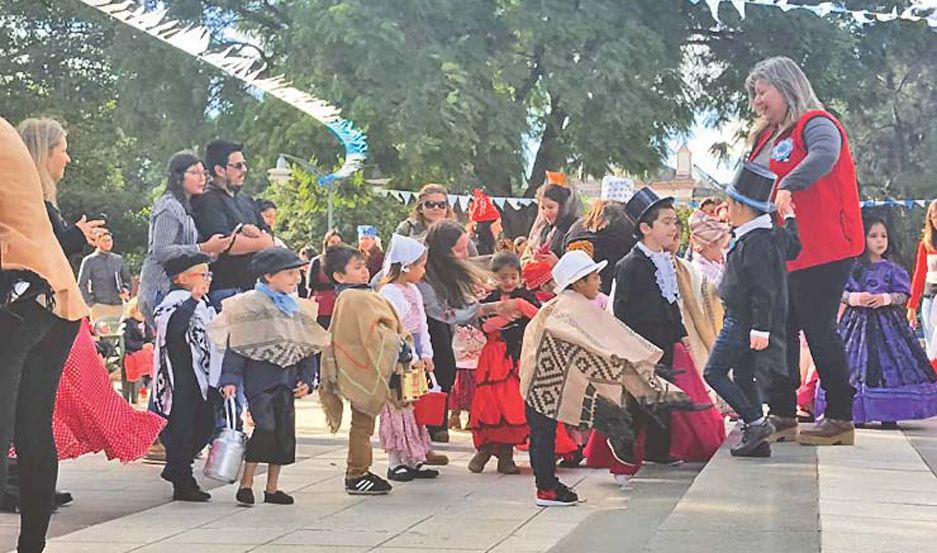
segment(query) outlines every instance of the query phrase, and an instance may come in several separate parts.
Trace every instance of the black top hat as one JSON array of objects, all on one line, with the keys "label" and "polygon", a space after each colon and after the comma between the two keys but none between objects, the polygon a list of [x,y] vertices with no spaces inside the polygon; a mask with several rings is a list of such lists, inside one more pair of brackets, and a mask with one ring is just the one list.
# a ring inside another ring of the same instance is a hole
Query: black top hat
[{"label": "black top hat", "polygon": [[726,194],[737,201],[765,213],[773,213],[777,208],[770,200],[777,176],[766,167],[762,165],[744,161],[735,176],[733,182],[726,188]]},{"label": "black top hat", "polygon": [[644,187],[637,191],[626,204],[625,209],[626,214],[635,226],[636,231],[640,223],[649,210],[663,203],[672,203],[675,198],[671,197],[660,198],[650,187]]},{"label": "black top hat", "polygon": [[266,274],[273,274],[282,271],[297,268],[308,264],[309,262],[304,260],[292,251],[283,247],[270,247],[255,253],[251,262],[251,268],[255,276],[259,277]]},{"label": "black top hat", "polygon": [[167,275],[170,279],[178,275],[186,272],[196,265],[209,263],[211,259],[207,254],[201,253],[184,253],[168,260],[162,264]]}]

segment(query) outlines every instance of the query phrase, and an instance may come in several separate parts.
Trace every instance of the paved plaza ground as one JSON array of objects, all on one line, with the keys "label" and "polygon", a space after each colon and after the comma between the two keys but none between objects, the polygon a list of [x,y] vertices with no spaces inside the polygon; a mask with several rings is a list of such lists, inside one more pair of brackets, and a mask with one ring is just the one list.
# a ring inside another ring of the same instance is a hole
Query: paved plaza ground
[{"label": "paved plaza ground", "polygon": [[[159,479],[160,466],[137,462],[125,466],[96,454],[61,464],[59,488],[73,492],[76,501],[54,514],[47,551],[55,553],[165,552],[169,553],[260,552],[266,553],[451,552],[660,552],[664,553],[741,552],[907,553],[937,551],[937,420],[901,424],[902,431],[860,430],[855,448],[815,448],[789,444],[777,445],[770,460],[733,460],[724,446],[708,465],[688,464],[674,468],[647,466],[635,481],[634,491],[621,492],[604,470],[560,469],[559,476],[587,501],[576,507],[543,509],[533,505],[533,481],[524,454],[519,457],[525,472],[511,477],[495,473],[493,463],[483,475],[469,473],[465,466],[472,453],[470,433],[452,432],[453,442],[438,447],[452,459],[438,480],[396,484],[392,494],[382,497],[351,497],[342,490],[346,435],[329,435],[315,400],[298,403],[299,459],[284,470],[280,486],[296,498],[295,506],[258,505],[252,508],[238,507],[234,500],[235,487],[202,480],[214,497],[208,505],[170,502],[170,486]],[[0,516],[0,552],[14,547],[18,517],[4,514]],[[386,457],[376,451],[375,473],[386,472]],[[264,480],[261,475],[254,486],[258,495]]]}]

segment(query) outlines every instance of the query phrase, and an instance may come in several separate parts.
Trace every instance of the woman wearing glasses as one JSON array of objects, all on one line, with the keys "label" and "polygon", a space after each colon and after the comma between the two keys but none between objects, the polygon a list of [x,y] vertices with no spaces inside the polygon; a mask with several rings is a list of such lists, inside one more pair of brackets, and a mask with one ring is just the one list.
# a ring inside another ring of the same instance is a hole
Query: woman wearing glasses
[{"label": "woman wearing glasses", "polygon": [[[456,215],[449,202],[447,188],[439,184],[426,184],[419,191],[416,204],[410,217],[400,223],[394,233],[424,241],[430,226],[435,223],[442,220],[456,220]],[[476,245],[469,240],[469,257],[478,256]]]}]

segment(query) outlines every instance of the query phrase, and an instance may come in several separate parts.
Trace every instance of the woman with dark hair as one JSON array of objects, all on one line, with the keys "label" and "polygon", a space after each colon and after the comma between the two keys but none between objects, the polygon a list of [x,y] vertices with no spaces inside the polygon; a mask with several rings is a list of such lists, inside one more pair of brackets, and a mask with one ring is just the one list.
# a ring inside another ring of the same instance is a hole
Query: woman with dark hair
[{"label": "woman with dark hair", "polygon": [[141,280],[138,295],[140,308],[149,326],[153,328],[153,311],[163,295],[169,291],[170,282],[162,266],[163,262],[184,253],[204,253],[217,255],[226,249],[231,239],[216,234],[204,242],[198,244],[198,233],[192,214],[190,199],[203,193],[208,175],[198,155],[188,149],[173,154],[168,163],[166,192],[154,203],[150,216],[147,254],[141,270]]},{"label": "woman with dark hair", "polygon": [[307,283],[309,294],[318,302],[318,310],[317,323],[327,330],[331,323],[331,319],[337,297],[337,291],[335,286],[324,270],[324,259],[328,250],[344,243],[343,234],[337,229],[330,229],[325,233],[322,243],[322,253],[311,260],[305,279]]},{"label": "woman with dark hair", "polygon": [[[849,381],[849,368],[842,340],[836,329],[835,320],[841,294],[848,279],[855,259],[864,249],[864,240],[855,169],[845,129],[839,121],[823,107],[802,69],[791,58],[774,57],[756,63],[745,82],[752,107],[759,117],[752,135],[753,147],[747,160],[769,168],[777,177],[772,198],[780,213],[788,212],[796,204],[799,238],[803,248],[797,258],[787,264],[789,292],[786,375],[775,374],[769,386],[768,400],[772,424],[777,430],[771,440],[794,440],[811,445],[844,445],[853,443],[852,402],[855,391]],[[798,336],[803,330],[829,402],[825,418],[816,425],[799,431],[796,417],[796,393],[800,384]]]},{"label": "woman with dark hair", "polygon": [[[484,291],[485,274],[468,262],[470,237],[463,227],[453,220],[442,220],[431,226],[426,236],[427,260],[425,280],[418,284],[424,303],[433,351],[434,374],[443,391],[450,392],[456,377],[456,362],[453,347],[453,325],[473,323],[479,317],[495,313],[514,316],[519,312],[511,302],[480,304],[478,298]],[[447,415],[442,426],[429,428],[433,442],[448,442]]]},{"label": "woman with dark hair", "polygon": [[[896,428],[896,421],[928,418],[937,415],[937,375],[904,316],[904,306],[910,294],[910,280],[906,270],[888,259],[889,246],[888,229],[884,219],[873,215],[865,220],[866,236],[866,249],[851,273],[841,300],[845,307],[839,326],[839,332],[845,344],[850,370],[850,381],[857,391],[852,408],[852,419],[859,424],[877,420],[885,427]],[[823,413],[826,396],[821,389],[817,395],[816,414]]]},{"label": "woman with dark hair", "polygon": [[565,251],[565,239],[566,235],[579,216],[581,205],[578,193],[568,185],[564,174],[548,172],[548,181],[537,190],[538,215],[529,233],[527,249],[522,258],[524,263],[531,260],[549,262],[551,266],[556,264]]}]

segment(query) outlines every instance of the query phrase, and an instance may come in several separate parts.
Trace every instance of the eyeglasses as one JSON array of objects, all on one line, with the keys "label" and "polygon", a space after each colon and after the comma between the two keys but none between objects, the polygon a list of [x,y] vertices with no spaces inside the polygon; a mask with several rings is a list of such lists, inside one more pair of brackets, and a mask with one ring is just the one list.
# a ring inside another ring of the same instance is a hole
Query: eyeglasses
[{"label": "eyeglasses", "polygon": [[247,170],[248,166],[246,162],[239,162],[237,163],[229,163],[228,162],[227,167],[231,167],[238,170]]},{"label": "eyeglasses", "polygon": [[448,201],[423,201],[423,207],[427,209],[445,209],[448,205]]},{"label": "eyeglasses", "polygon": [[184,173],[188,174],[202,177],[206,179],[210,177],[210,173],[206,171],[189,170]]}]

